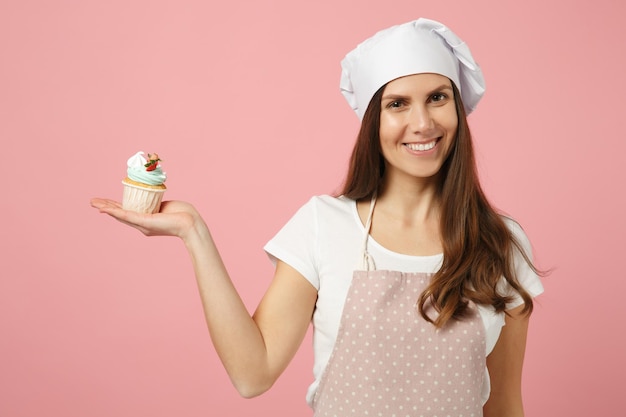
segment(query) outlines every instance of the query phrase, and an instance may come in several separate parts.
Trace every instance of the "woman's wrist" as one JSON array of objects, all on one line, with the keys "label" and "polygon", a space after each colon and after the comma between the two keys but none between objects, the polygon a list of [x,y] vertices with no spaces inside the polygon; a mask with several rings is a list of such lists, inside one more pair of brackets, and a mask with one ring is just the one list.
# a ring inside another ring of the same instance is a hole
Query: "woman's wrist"
[{"label": "woman's wrist", "polygon": [[179,236],[189,250],[196,246],[207,242],[211,240],[210,233],[207,226],[205,222],[199,214],[195,213],[192,217],[192,219],[189,226],[185,228],[183,232]]}]

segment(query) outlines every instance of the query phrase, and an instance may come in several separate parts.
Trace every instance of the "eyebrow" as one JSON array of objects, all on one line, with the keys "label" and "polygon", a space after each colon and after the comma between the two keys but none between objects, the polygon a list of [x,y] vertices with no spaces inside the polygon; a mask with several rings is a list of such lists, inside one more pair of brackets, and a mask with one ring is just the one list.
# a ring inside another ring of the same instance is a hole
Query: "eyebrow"
[{"label": "eyebrow", "polygon": [[[428,95],[432,94],[439,91],[446,90],[453,91],[452,86],[447,84],[443,84],[429,91],[427,94]],[[399,94],[387,94],[389,95],[385,95],[380,99],[385,100],[394,99],[398,99],[407,97],[407,95]]]}]

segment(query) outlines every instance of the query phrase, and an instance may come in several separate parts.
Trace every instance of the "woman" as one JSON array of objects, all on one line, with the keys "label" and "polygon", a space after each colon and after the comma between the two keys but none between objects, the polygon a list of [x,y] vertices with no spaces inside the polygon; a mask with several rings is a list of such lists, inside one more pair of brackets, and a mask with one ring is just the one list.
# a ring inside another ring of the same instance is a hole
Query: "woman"
[{"label": "woman", "polygon": [[478,182],[466,114],[474,109],[485,89],[482,74],[466,45],[443,24],[423,18],[379,32],[349,53],[342,63],[341,91],[362,121],[342,196],[314,196],[264,248],[276,264],[275,277],[253,316],[249,315],[229,277],[203,219],[191,205],[181,202],[164,202],[160,214],[148,216],[122,210],[118,203],[94,198],[91,205],[148,235],[175,235],[182,239],[191,255],[212,341],[234,385],[244,397],[256,396],[270,388],[295,354],[312,319],[314,327],[315,379],[306,397],[316,416],[423,415],[522,416],[521,373],[532,298],[543,290],[530,258],[530,246],[521,228],[513,221],[498,215],[485,199]]}]

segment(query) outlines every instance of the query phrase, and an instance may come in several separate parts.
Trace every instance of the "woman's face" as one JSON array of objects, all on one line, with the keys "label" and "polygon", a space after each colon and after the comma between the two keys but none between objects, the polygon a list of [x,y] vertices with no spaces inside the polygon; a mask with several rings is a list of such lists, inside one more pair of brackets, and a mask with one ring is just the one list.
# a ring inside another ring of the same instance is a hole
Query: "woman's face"
[{"label": "woman's face", "polygon": [[447,77],[437,74],[425,73],[402,77],[389,82],[383,91],[381,102],[380,133],[381,150],[386,163],[385,171],[386,179],[408,177],[426,179],[434,178],[447,158],[456,136],[458,121],[451,81]]}]

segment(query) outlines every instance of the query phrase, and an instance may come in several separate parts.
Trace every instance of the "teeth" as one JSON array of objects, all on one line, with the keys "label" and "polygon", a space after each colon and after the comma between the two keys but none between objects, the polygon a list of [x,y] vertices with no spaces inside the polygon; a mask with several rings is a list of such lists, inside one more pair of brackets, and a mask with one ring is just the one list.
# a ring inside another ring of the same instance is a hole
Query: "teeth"
[{"label": "teeth", "polygon": [[420,144],[410,143],[406,144],[406,146],[410,149],[414,151],[424,151],[432,149],[436,144],[436,140],[433,141],[425,144],[421,143]]}]

